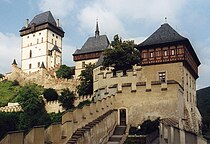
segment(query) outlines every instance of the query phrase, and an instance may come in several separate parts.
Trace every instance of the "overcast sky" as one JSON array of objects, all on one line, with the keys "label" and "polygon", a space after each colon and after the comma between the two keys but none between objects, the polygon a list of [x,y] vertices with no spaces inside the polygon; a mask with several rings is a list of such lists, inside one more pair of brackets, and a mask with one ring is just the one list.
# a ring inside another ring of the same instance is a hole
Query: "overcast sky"
[{"label": "overcast sky", "polygon": [[0,73],[4,74],[11,71],[11,64],[14,58],[16,59],[19,66],[20,66],[20,40],[19,31],[25,24],[27,17],[30,21],[36,14],[50,10],[56,20],[58,17],[65,32],[65,36],[63,40],[63,63],[70,66],[74,65],[72,58],[72,53],[78,48],[82,46],[89,36],[94,36],[96,19],[99,19],[100,34],[106,34],[111,42],[115,34],[119,34],[124,39],[133,39],[137,44],[149,36],[164,23],[164,18],[167,17],[167,22],[179,33],[190,40],[201,62],[199,69],[199,78],[197,82],[197,89],[202,88],[210,85],[210,0],[129,0],[0,0]]}]

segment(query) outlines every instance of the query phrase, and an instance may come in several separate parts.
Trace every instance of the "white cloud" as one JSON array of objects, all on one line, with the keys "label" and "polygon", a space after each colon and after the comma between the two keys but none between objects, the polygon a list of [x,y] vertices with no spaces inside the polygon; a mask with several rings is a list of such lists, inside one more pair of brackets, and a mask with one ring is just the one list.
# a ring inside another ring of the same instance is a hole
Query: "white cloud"
[{"label": "white cloud", "polygon": [[79,20],[80,32],[83,33],[87,33],[94,32],[95,30],[95,24],[97,17],[99,20],[99,26],[101,34],[105,34],[112,36],[117,33],[121,35],[125,33],[125,30],[122,23],[112,12],[102,7],[104,6],[96,3],[92,5],[90,5],[81,10],[77,17]]},{"label": "white cloud", "polygon": [[17,36],[13,34],[5,34],[1,32],[0,33],[0,64],[0,73],[5,73],[11,71],[11,65],[14,59],[16,59],[17,62],[20,67],[20,40],[19,36]]},{"label": "white cloud", "polygon": [[42,11],[46,11],[50,10],[55,16],[60,18],[61,17],[65,17],[70,14],[70,13],[73,9],[75,5],[75,4],[74,0],[41,0],[39,4],[39,10]]},{"label": "white cloud", "polygon": [[94,0],[90,2],[92,3],[87,3],[85,7],[80,12],[77,17],[79,20],[80,29],[82,33],[92,32],[96,28],[94,23],[97,17],[99,18],[100,27],[105,31],[101,32],[105,32],[112,37],[114,34],[118,34],[124,37],[129,37],[129,30],[128,23],[134,24],[129,27],[136,27],[136,22],[140,22],[139,27],[147,25],[146,23],[141,24],[146,21],[150,24],[159,23],[159,24],[164,22],[164,18],[167,17],[169,22],[173,22],[174,24],[178,24],[178,18],[181,11],[185,5],[187,0],[178,0],[174,1],[162,0],[134,0],[130,1],[126,0]]}]

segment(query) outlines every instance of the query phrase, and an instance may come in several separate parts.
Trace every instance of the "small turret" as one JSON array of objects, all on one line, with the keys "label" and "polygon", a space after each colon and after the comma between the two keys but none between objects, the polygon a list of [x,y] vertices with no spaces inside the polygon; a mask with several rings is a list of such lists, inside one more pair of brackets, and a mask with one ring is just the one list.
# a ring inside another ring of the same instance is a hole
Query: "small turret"
[{"label": "small turret", "polygon": [[12,65],[17,66],[16,60],[14,58]]},{"label": "small turret", "polygon": [[43,62],[42,63],[40,67],[41,69],[45,69],[45,66]]},{"label": "small turret", "polygon": [[97,19],[96,26],[95,37],[98,37],[100,35],[98,23],[98,21]]}]

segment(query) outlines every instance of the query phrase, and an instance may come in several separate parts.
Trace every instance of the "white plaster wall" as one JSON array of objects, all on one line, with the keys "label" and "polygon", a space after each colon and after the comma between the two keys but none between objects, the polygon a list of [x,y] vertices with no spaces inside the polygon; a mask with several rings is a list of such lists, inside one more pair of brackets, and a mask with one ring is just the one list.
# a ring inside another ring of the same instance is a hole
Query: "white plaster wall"
[{"label": "white plaster wall", "polygon": [[[38,63],[40,63],[40,67],[42,62],[43,62],[46,68],[54,67],[62,63],[62,54],[58,53],[53,57],[54,56],[48,56],[48,50],[52,50],[55,44],[55,42],[62,53],[62,37],[56,34],[50,30],[45,29],[37,32],[26,35],[22,37],[21,46],[21,67],[23,71],[28,73],[33,72],[39,70]],[[30,59],[30,49],[32,52],[32,56]],[[29,64],[31,64],[31,69],[29,69]]]}]

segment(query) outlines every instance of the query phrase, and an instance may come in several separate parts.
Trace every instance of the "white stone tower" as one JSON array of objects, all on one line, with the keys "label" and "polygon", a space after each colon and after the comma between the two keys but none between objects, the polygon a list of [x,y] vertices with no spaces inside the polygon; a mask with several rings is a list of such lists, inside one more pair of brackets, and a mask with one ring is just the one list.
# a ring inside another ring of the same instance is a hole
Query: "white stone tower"
[{"label": "white stone tower", "polygon": [[26,26],[25,26],[20,30],[21,42],[21,67],[24,72],[29,73],[34,72],[40,69],[41,65],[44,65],[45,68],[51,68],[59,66],[62,64],[62,38],[64,37],[64,33],[63,29],[59,26],[59,20],[55,21],[50,11],[49,11],[42,13],[35,16],[30,22],[30,24],[28,18],[26,21]]}]

